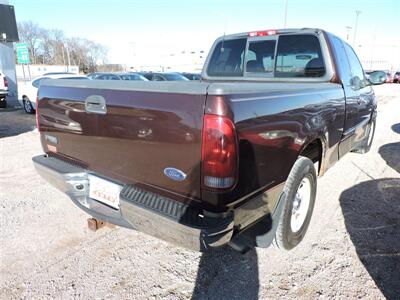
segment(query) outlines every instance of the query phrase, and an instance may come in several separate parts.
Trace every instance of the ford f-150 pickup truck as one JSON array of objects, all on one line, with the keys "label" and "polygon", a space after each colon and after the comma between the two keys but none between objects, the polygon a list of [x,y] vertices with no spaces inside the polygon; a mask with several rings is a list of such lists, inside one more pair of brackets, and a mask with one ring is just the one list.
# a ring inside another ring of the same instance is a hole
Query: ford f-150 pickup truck
[{"label": "ford f-150 pickup truck", "polygon": [[228,244],[240,251],[254,247],[268,247],[274,240],[279,248],[288,250],[298,245],[306,233],[314,207],[318,175],[322,175],[349,151],[363,153],[370,149],[374,133],[377,105],[371,85],[383,83],[386,76],[380,72],[371,73],[367,78],[353,49],[341,39],[320,29],[288,29],[256,31],[223,36],[216,40],[206,60],[200,82],[150,82],[45,80],[40,86],[37,104],[37,124],[45,154],[32,158],[37,171],[52,184],[68,195],[77,206],[98,220],[137,230],[185,247],[202,251]]}]

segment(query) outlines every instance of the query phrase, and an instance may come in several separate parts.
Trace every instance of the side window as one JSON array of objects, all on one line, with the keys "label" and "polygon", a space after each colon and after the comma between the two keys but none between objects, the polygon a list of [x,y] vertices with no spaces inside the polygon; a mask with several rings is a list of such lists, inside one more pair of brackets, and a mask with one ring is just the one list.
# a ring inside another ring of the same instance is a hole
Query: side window
[{"label": "side window", "polygon": [[353,49],[346,43],[344,43],[344,47],[348,58],[351,71],[352,75],[352,81],[353,79],[352,85],[356,87],[361,88],[365,86],[366,82],[363,69],[360,62]]},{"label": "side window", "polygon": [[139,75],[132,75],[131,74],[130,79],[136,81],[140,81],[141,79]]},{"label": "side window", "polygon": [[313,35],[283,35],[279,37],[278,44],[276,62],[275,61],[276,66],[275,77],[320,77],[324,75],[326,71],[325,68],[325,64],[323,59],[319,41],[317,37]]},{"label": "side window", "polygon": [[243,58],[246,46],[246,38],[239,38],[241,39],[228,40],[220,41],[216,46],[211,57],[209,65],[207,71],[208,75],[213,76],[232,76],[230,77],[239,76],[243,76]]},{"label": "side window", "polygon": [[262,40],[260,41],[255,41],[249,42],[248,50],[246,54],[246,72],[259,73],[273,73],[273,66],[274,56],[276,41],[274,40]]},{"label": "side window", "polygon": [[164,81],[166,80],[162,77],[158,75],[154,75],[153,80],[154,81]]},{"label": "side window", "polygon": [[342,42],[338,37],[332,36],[331,39],[332,45],[334,49],[337,63],[336,65],[338,69],[339,75],[344,85],[349,86],[352,76],[348,60],[347,55]]}]

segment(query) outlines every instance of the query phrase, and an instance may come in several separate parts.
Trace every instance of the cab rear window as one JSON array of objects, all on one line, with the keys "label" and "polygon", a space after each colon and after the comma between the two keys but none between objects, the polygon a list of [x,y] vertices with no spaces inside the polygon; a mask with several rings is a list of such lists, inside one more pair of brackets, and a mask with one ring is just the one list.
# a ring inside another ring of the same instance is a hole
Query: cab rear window
[{"label": "cab rear window", "polygon": [[247,38],[242,38],[219,41],[215,48],[208,65],[207,74],[213,77],[250,77],[255,75],[269,77],[284,77],[288,78],[299,77],[320,77],[324,75],[326,71],[319,40],[316,36],[309,34],[303,34],[301,35],[281,35],[277,37],[269,37],[265,39],[247,40]]},{"label": "cab rear window", "polygon": [[253,41],[249,42],[248,49],[246,55],[246,67],[245,71],[248,73],[272,73],[274,69],[274,57],[276,44],[276,40],[262,40],[260,41]]},{"label": "cab rear window", "polygon": [[207,72],[209,76],[234,77],[243,76],[243,62],[244,54],[246,47],[247,38],[240,38],[242,39],[226,40],[220,41],[215,48],[211,58]]},{"label": "cab rear window", "polygon": [[275,69],[275,77],[322,77],[325,73],[325,66],[322,55],[319,41],[317,37],[313,35],[284,35],[279,37]]}]

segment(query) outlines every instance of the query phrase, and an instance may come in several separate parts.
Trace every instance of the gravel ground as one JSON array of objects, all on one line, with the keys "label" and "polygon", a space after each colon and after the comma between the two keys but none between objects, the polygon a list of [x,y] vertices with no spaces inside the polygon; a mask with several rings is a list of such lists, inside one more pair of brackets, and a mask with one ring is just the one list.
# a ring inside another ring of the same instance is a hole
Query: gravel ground
[{"label": "gravel ground", "polygon": [[74,206],[67,197],[53,188],[36,174],[31,163],[31,157],[41,153],[34,117],[26,115],[20,110],[0,110],[0,299],[29,298],[45,298],[186,299],[199,299],[314,298],[382,298],[399,299],[400,295],[400,91],[400,85],[383,85],[375,89],[379,99],[379,112],[376,134],[372,150],[366,155],[349,154],[319,179],[316,205],[309,231],[300,246],[289,252],[283,252],[273,247],[251,251],[243,256],[225,247],[206,255],[171,245],[138,232],[121,228],[104,228],[94,233],[86,228],[87,215]]}]

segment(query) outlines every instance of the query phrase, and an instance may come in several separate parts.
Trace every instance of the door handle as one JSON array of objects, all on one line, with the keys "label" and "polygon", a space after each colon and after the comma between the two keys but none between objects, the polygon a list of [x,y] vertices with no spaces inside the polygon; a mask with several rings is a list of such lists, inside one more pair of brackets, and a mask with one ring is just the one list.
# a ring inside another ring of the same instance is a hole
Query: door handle
[{"label": "door handle", "polygon": [[100,95],[92,95],[88,97],[87,97],[85,101],[85,111],[89,113],[106,114],[107,112],[106,102],[104,98]]},{"label": "door handle", "polygon": [[362,101],[362,99],[360,98],[357,99],[357,104],[360,105],[361,105]]}]

